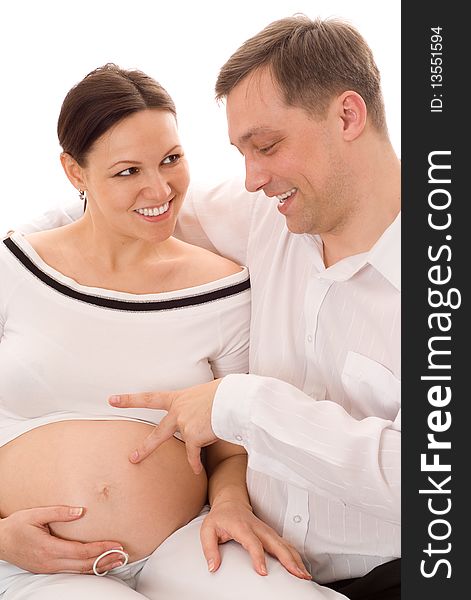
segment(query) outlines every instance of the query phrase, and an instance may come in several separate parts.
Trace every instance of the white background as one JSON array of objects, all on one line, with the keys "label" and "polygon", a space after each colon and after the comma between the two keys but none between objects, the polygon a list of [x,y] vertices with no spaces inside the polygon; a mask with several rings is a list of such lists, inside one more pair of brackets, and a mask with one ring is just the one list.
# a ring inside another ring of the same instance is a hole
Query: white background
[{"label": "white background", "polygon": [[235,0],[231,3],[223,0],[61,0],[16,0],[3,4],[0,13],[0,107],[1,111],[0,172],[0,234],[52,207],[70,203],[76,196],[76,191],[65,178],[60,165],[56,126],[62,100],[70,88],[90,71],[107,62],[114,62],[124,68],[139,68],[158,80],[174,98],[178,113],[180,134],[189,162],[193,180],[213,183],[243,171],[243,159],[228,143],[224,107],[215,103],[213,87],[220,67],[241,44],[273,20],[301,12],[312,18],[334,16],[346,19],[359,29],[372,49],[381,74],[389,132],[396,151],[400,157],[400,0],[381,2],[375,0]]}]

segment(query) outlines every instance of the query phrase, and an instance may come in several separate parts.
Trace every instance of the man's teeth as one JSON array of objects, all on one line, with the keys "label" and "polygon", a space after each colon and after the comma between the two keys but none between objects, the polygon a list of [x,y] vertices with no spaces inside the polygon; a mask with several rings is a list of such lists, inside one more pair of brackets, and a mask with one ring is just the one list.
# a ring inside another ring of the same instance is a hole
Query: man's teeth
[{"label": "man's teeth", "polygon": [[276,196],[280,204],[283,204],[286,200],[288,198],[292,195],[297,191],[297,188],[292,188],[292,189],[282,194]]},{"label": "man's teeth", "polygon": [[168,210],[169,206],[169,202],[167,202],[159,207],[144,208],[140,208],[135,211],[144,216],[157,216],[163,214]]}]

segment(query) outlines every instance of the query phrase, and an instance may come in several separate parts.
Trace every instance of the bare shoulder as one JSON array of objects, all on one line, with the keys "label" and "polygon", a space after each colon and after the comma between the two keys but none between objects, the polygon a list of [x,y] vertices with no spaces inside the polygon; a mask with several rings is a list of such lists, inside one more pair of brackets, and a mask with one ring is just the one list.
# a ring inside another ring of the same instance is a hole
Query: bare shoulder
[{"label": "bare shoulder", "polygon": [[52,229],[50,230],[40,231],[27,234],[25,238],[38,254],[47,262],[55,257],[56,254],[57,244],[62,238],[61,232],[58,233],[58,229]]},{"label": "bare shoulder", "polygon": [[[71,224],[47,230],[30,233],[24,236],[26,240],[43,261],[51,267],[66,275],[72,276],[72,271],[70,271],[70,260],[69,251],[71,247],[69,229],[73,226]],[[78,259],[72,256],[74,262]],[[69,259],[65,258],[69,255]]]},{"label": "bare shoulder", "polygon": [[227,277],[241,272],[243,267],[229,259],[221,256],[206,249],[184,243],[183,247],[187,263],[191,268],[193,272],[193,285],[199,285]]},{"label": "bare shoulder", "polygon": [[208,271],[213,275],[214,279],[218,279],[238,273],[242,271],[242,267],[231,260],[204,249],[203,249],[203,255],[202,259],[207,268]]}]

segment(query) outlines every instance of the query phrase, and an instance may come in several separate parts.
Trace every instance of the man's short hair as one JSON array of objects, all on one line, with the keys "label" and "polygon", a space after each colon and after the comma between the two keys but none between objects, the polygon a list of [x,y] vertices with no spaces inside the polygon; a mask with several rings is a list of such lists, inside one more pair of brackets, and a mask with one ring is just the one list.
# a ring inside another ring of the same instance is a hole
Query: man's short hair
[{"label": "man's short hair", "polygon": [[371,123],[380,131],[386,131],[384,108],[380,84],[380,74],[368,44],[353,26],[339,19],[311,20],[303,14],[275,21],[244,43],[229,59],[221,69],[215,87],[217,100],[227,97],[234,87],[248,75],[267,67],[271,72],[275,82],[278,86],[287,105],[300,107],[315,115],[323,117],[331,100],[345,91],[350,90],[357,92],[365,102]]}]

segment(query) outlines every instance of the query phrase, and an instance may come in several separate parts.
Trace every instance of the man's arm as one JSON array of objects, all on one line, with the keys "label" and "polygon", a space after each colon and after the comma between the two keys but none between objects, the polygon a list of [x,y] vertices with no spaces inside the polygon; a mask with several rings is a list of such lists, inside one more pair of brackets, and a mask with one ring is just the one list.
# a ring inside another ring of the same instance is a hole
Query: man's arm
[{"label": "man's arm", "polygon": [[83,213],[83,202],[78,200],[64,207],[60,207],[52,209],[24,224],[12,227],[12,230],[20,231],[22,233],[27,234],[39,231],[47,230],[63,226],[71,223],[78,219]]},{"label": "man's arm", "polygon": [[230,375],[221,380],[217,390],[212,412],[212,429],[217,437],[243,445],[247,451],[251,468],[305,489],[321,491],[363,511],[389,521],[400,523],[401,442],[400,411],[394,422],[372,416],[361,420],[353,419],[340,405],[330,401],[316,401],[288,383],[273,378],[250,375]]},{"label": "man's arm", "polygon": [[254,210],[257,201],[267,202],[263,192],[255,193],[250,193],[246,191],[243,177],[237,176],[210,187],[203,184],[192,184],[186,194],[185,201],[179,214],[174,235],[185,242],[200,246],[231,259],[238,264],[247,265],[247,255],[248,241]]},{"label": "man's arm", "polygon": [[357,420],[353,418],[339,405],[330,401],[316,401],[288,383],[272,378],[253,375],[229,375],[222,379],[178,391],[116,396],[109,400],[112,405],[122,408],[131,407],[159,408],[169,411],[160,424],[129,457],[132,462],[139,462],[178,430],[186,444],[189,462],[196,473],[200,470],[200,448],[211,444],[219,438],[244,446],[248,452],[250,468],[309,490],[321,491],[363,511],[394,523],[400,523],[400,413],[394,422],[374,417]]}]

